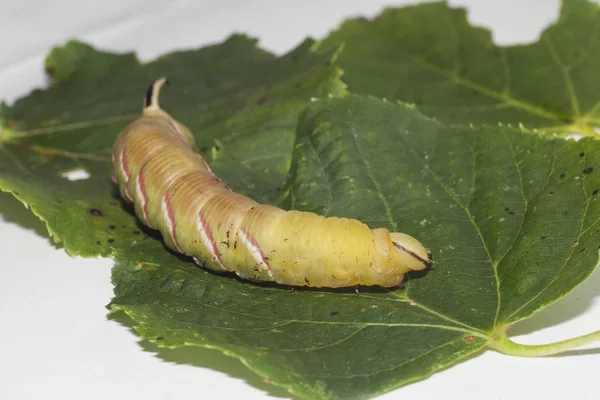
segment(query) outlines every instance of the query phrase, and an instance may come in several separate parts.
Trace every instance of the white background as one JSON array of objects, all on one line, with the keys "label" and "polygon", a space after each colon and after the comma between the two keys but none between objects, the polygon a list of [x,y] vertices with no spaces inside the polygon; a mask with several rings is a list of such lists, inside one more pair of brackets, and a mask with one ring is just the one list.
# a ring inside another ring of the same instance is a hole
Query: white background
[{"label": "white background", "polygon": [[[107,259],[74,259],[52,245],[42,224],[9,195],[0,192],[0,399],[145,399],[188,398],[209,399],[242,397],[246,399],[287,398],[285,390],[264,383],[237,360],[212,350],[193,348],[162,350],[138,338],[131,329],[118,321],[107,319],[105,307],[112,295],[110,276],[111,261]],[[136,51],[142,60],[149,60],[165,52],[221,41],[235,31],[248,33],[259,38],[264,48],[279,53],[289,50],[307,36],[322,37],[346,17],[359,15],[374,16],[385,5],[403,5],[409,1],[341,0],[238,0],[171,1],[143,0],[66,1],[0,0],[0,99],[11,101],[44,84],[43,58],[54,44],[62,44],[71,38],[79,38],[103,49],[118,51]],[[532,359],[505,356],[491,351],[437,374],[431,378],[384,395],[381,399],[428,398],[457,399],[597,399],[600,395],[600,344],[595,349],[560,357]],[[600,272],[596,274],[566,297],[512,329],[515,340],[524,343],[545,343],[600,330]],[[449,4],[468,6],[471,23],[489,26],[498,45],[536,41],[542,29],[557,18],[559,0],[453,0]]]}]

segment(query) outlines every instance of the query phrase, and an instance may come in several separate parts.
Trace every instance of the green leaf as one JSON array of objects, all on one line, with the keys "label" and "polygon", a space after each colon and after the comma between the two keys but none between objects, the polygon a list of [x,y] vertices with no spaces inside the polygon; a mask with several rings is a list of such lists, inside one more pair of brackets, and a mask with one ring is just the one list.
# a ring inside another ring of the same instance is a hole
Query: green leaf
[{"label": "green leaf", "polygon": [[397,9],[388,9],[372,21],[357,19],[347,21],[324,41],[325,45],[342,42],[346,45],[339,61],[344,72],[344,79],[351,91],[416,104],[422,112],[451,124],[523,124],[529,128],[540,128],[545,132],[563,134],[574,132],[595,136],[594,129],[600,126],[600,85],[597,76],[600,65],[600,6],[587,0],[564,0],[559,20],[542,34],[540,40],[532,44],[502,47],[494,44],[489,30],[469,25],[465,9],[449,8],[445,2],[432,3]]},{"label": "green leaf", "polygon": [[[11,192],[45,222],[55,241],[62,241],[68,254],[86,256],[109,255],[114,248],[121,248],[146,239],[133,215],[122,207],[110,178],[110,153],[113,142],[125,125],[140,115],[143,97],[150,82],[160,76],[167,75],[171,83],[160,102],[174,117],[184,121],[197,135],[197,141],[204,156],[212,160],[213,170],[240,192],[261,188],[256,200],[273,201],[280,197],[289,167],[297,118],[311,98],[345,91],[339,80],[340,72],[333,63],[336,53],[318,54],[311,51],[313,41],[307,40],[290,53],[278,58],[256,47],[255,40],[236,34],[223,43],[193,51],[178,52],[164,56],[148,64],[140,64],[133,54],[115,54],[98,51],[85,44],[74,41],[51,51],[44,65],[52,78],[52,86],[46,90],[37,90],[9,107],[0,107],[0,116],[5,122],[3,135],[0,139],[0,189]],[[70,181],[62,176],[72,170],[85,170],[90,176],[88,180]],[[241,170],[245,171],[245,179],[231,179]]]},{"label": "green leaf", "polygon": [[539,346],[520,346],[506,338],[506,328],[564,295],[590,275],[598,261],[600,206],[598,199],[600,142],[589,139],[580,141],[548,140],[525,131],[498,127],[447,127],[420,114],[412,107],[384,102],[373,97],[350,96],[316,101],[300,120],[289,183],[291,207],[359,219],[375,227],[385,227],[412,234],[431,248],[436,265],[425,273],[410,274],[403,290],[292,290],[281,286],[253,284],[199,269],[192,263],[166,252],[158,241],[147,241],[118,252],[113,277],[116,295],[109,307],[112,311],[122,310],[137,322],[136,330],[145,338],[165,347],[192,345],[213,347],[238,358],[256,372],[302,397],[341,399],[368,398],[428,376],[490,345],[505,353],[531,356],[555,353],[600,338],[598,333],[559,344]]}]

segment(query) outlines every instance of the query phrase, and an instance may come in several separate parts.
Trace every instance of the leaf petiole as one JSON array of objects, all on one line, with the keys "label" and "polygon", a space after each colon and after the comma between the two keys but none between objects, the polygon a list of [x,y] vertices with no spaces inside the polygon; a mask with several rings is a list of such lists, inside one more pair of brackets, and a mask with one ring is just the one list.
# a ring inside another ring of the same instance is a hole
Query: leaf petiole
[{"label": "leaf petiole", "polygon": [[527,345],[515,343],[504,333],[500,334],[490,341],[488,345],[500,352],[505,354],[523,357],[537,357],[553,355],[561,353],[595,342],[600,342],[600,330],[589,334],[561,341],[542,345]]}]

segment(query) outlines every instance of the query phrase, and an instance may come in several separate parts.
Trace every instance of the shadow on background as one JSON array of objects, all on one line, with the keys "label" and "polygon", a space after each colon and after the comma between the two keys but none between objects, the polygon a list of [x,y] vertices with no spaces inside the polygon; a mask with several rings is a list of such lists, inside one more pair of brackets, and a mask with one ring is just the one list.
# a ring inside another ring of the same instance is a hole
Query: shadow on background
[{"label": "shadow on background", "polygon": [[48,243],[52,244],[52,242],[49,238],[48,232],[44,223],[37,217],[10,193],[0,191],[0,221],[5,221],[9,223],[13,223],[18,225],[25,229],[33,231],[40,236],[48,239]]},{"label": "shadow on background", "polygon": [[[590,277],[571,292],[556,302],[539,311],[529,318],[516,324],[509,332],[510,336],[526,335],[534,332],[538,330],[554,326],[568,321],[584,313],[589,309],[596,298],[600,297],[600,272],[597,267]],[[576,353],[589,354],[590,350],[575,350],[562,355],[572,355]],[[592,327],[592,331],[600,327]],[[589,332],[581,332],[582,335]]]},{"label": "shadow on background", "polygon": [[600,348],[590,348],[592,349],[571,350],[565,351],[565,352],[553,355],[547,357],[559,358],[564,357],[583,356],[590,355],[599,355],[600,353]]},{"label": "shadow on background", "polygon": [[[242,379],[249,384],[273,397],[290,398],[291,396],[285,389],[263,382],[262,378],[247,368],[236,358],[227,356],[219,351],[193,346],[175,349],[169,349],[161,348],[146,340],[141,340],[140,345],[143,350],[154,353],[161,359],[167,362],[179,364],[186,364],[214,370],[221,372],[235,378]],[[49,237],[45,224],[11,194],[0,191],[0,222],[16,224],[23,228],[34,232],[39,236],[47,239],[49,245],[56,247]],[[139,336],[132,328],[134,322],[123,313],[116,313],[111,319],[123,325]],[[0,239],[2,236],[2,228],[0,224]]]},{"label": "shadow on background", "polygon": [[[227,356],[220,351],[196,346],[186,346],[174,349],[162,348],[147,340],[141,339],[139,343],[140,347],[145,351],[153,353],[159,358],[170,363],[181,364],[185,364],[218,371],[236,379],[242,379],[248,384],[262,391],[267,393],[272,397],[287,399],[292,397],[290,393],[285,389],[271,384],[265,383],[262,378],[243,364],[235,357]],[[139,336],[133,327],[136,323],[123,312],[118,312],[107,317],[109,320],[117,322],[126,327],[137,336]]]}]

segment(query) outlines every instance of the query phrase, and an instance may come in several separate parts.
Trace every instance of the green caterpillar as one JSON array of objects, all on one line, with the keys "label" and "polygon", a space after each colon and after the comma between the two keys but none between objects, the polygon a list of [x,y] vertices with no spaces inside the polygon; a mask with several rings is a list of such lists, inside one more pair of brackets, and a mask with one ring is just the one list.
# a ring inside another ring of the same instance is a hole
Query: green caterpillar
[{"label": "green caterpillar", "polygon": [[160,90],[167,78],[160,78],[148,88],[141,117],[125,128],[114,143],[112,155],[113,163],[112,180],[119,185],[121,195],[125,200],[134,204],[137,216],[146,226],[160,231],[167,246],[175,251],[193,257],[197,264],[211,270],[221,272],[234,272],[242,278],[257,281],[272,281],[287,285],[319,287],[343,287],[361,285],[398,286],[409,270],[422,270],[431,265],[431,253],[419,241],[404,233],[390,232],[386,229],[371,229],[360,221],[352,219],[320,216],[309,212],[287,211],[268,205],[258,203],[249,198],[231,191],[225,183],[213,174],[205,160],[195,151],[196,146],[191,132],[160,108],[158,100]]}]

